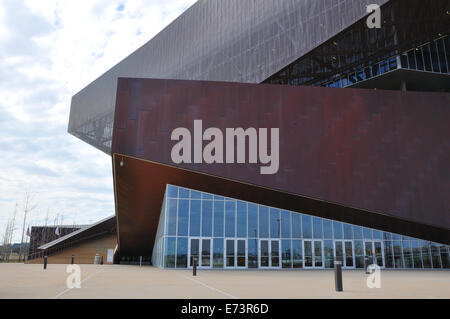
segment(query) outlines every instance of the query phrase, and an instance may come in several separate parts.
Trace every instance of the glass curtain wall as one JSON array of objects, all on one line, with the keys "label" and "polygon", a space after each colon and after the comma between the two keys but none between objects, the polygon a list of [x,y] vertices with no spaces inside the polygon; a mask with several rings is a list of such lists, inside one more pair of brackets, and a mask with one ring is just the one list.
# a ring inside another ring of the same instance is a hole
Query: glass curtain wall
[{"label": "glass curtain wall", "polygon": [[233,199],[171,185],[167,185],[159,226],[158,235],[154,265],[163,268],[192,268],[194,261],[199,268],[238,269],[258,268],[263,269],[316,268],[333,268],[335,259],[342,261],[343,267],[348,269],[363,268],[365,257],[382,268],[431,269],[450,268],[449,246],[373,229],[304,214]]}]

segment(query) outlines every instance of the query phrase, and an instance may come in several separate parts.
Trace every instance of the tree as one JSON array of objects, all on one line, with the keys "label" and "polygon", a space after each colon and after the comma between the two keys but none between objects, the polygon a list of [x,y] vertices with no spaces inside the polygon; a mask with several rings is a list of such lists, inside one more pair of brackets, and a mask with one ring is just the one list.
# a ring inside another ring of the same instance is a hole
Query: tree
[{"label": "tree", "polygon": [[[24,216],[21,243],[19,253],[19,262],[21,259],[23,253],[25,256],[25,252],[23,250],[23,244],[25,232],[26,223],[28,214],[34,210],[37,206],[37,204],[33,203],[33,194],[31,193],[27,190],[24,195],[24,199],[22,207],[23,208]],[[25,260],[24,256],[23,255],[23,260]]]},{"label": "tree", "polygon": [[14,211],[11,217],[8,219],[3,239],[3,244],[1,254],[3,258],[3,260],[9,260],[9,256],[11,255],[12,249],[12,244],[15,228],[15,223],[17,212],[17,204],[16,202]]}]

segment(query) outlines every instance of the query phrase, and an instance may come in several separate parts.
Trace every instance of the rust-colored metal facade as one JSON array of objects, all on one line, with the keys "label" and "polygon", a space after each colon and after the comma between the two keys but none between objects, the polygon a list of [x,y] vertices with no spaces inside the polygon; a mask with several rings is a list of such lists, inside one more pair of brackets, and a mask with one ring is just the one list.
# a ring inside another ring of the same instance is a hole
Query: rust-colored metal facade
[{"label": "rust-colored metal facade", "polygon": [[[444,243],[450,243],[450,126],[450,95],[446,93],[433,93],[321,88],[215,82],[120,78],[118,84],[112,148],[120,251],[129,254],[151,254],[166,183],[259,203]],[[183,126],[192,132],[195,119],[203,120],[203,128],[216,127],[225,132],[225,128],[280,128],[280,169],[276,175],[260,175],[259,164],[174,164],[169,156],[174,143],[170,138],[172,130]]]}]

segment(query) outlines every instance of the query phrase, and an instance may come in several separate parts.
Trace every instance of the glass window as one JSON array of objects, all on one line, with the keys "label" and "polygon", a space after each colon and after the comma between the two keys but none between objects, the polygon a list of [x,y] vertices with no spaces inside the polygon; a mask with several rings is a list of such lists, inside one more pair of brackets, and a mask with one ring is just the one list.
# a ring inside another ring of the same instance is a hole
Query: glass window
[{"label": "glass window", "polygon": [[223,268],[223,258],[224,240],[221,238],[214,238],[213,241],[213,267],[216,268]]},{"label": "glass window", "polygon": [[302,241],[300,240],[292,240],[293,268],[302,268],[303,262],[302,245]]},{"label": "glass window", "polygon": [[176,230],[177,210],[177,200],[175,199],[168,199],[168,204],[167,211],[168,215],[167,220],[167,235],[174,236],[176,235]]},{"label": "glass window", "polygon": [[437,269],[442,268],[441,265],[440,251],[439,248],[438,244],[434,243],[432,243],[431,246],[431,251],[433,268]]},{"label": "glass window", "polygon": [[270,226],[271,238],[280,238],[281,222],[280,216],[280,212],[279,210],[274,208],[270,208]]},{"label": "glass window", "polygon": [[189,208],[189,200],[182,200],[180,199],[178,203],[179,207],[178,208],[178,236],[187,236],[188,234],[188,228]]},{"label": "glass window", "polygon": [[406,268],[413,268],[413,257],[412,252],[411,243],[409,240],[401,242],[403,243],[403,248],[404,266]]},{"label": "glass window", "polygon": [[373,238],[376,239],[381,240],[382,238],[382,236],[381,231],[377,230],[373,230]]},{"label": "glass window", "polygon": [[429,44],[427,44],[422,47],[422,49],[424,62],[425,70],[430,72],[432,71],[431,60],[431,55],[430,51]]},{"label": "glass window", "polygon": [[362,239],[362,227],[354,225],[353,228],[353,232],[355,240],[356,239]]},{"label": "glass window", "polygon": [[282,268],[292,268],[291,262],[292,264],[291,255],[291,240],[283,240],[281,241],[282,249],[282,256],[281,254],[282,260]]},{"label": "glass window", "polygon": [[252,203],[248,203],[248,237],[258,237],[258,207],[257,205]]},{"label": "glass window", "polygon": [[318,239],[322,239],[323,237],[322,220],[322,218],[314,217],[313,218],[313,230],[314,238]]},{"label": "glass window", "polygon": [[395,268],[404,268],[404,265],[402,255],[402,248],[401,241],[395,240],[394,242],[393,240],[394,259]]},{"label": "glass window", "polygon": [[363,230],[363,238],[367,240],[371,240],[372,238],[372,229],[370,229],[366,227],[364,227]]},{"label": "glass window", "polygon": [[383,62],[379,63],[380,74],[382,74],[388,71],[388,65],[387,61],[381,61]]},{"label": "glass window", "polygon": [[323,226],[324,238],[327,239],[333,239],[332,232],[332,221],[325,219],[323,219]]},{"label": "glass window", "polygon": [[386,241],[384,242],[385,252],[385,264],[386,268],[394,268],[393,259],[392,241]]},{"label": "glass window", "polygon": [[325,264],[325,268],[334,268],[334,252],[333,241],[331,240],[325,240],[324,242],[324,246]]},{"label": "glass window", "polygon": [[190,194],[189,195],[189,190],[184,188],[179,188],[179,198],[185,198],[185,199],[189,198]]},{"label": "glass window", "polygon": [[385,240],[389,240],[389,242],[392,238],[391,233],[387,232],[383,232],[383,239]]},{"label": "glass window", "polygon": [[442,268],[450,268],[450,259],[448,251],[447,246],[443,245],[441,245],[440,250],[441,254]]},{"label": "glass window", "polygon": [[226,222],[225,223],[225,236],[230,237],[234,237],[237,235],[235,234],[236,212],[235,201],[226,201],[225,204],[225,218]]},{"label": "glass window", "polygon": [[366,79],[368,79],[372,77],[371,67],[370,69],[370,67],[366,67],[364,71]]},{"label": "glass window", "polygon": [[335,221],[333,221],[333,225],[334,239],[341,239],[343,238],[342,223]]},{"label": "glass window", "polygon": [[397,69],[397,59],[398,58],[394,57],[390,59],[389,60],[389,70],[391,71]]},{"label": "glass window", "polygon": [[212,194],[207,193],[203,193],[202,191],[202,199],[207,200],[212,200],[213,198]]},{"label": "glass window", "polygon": [[188,239],[185,237],[178,237],[177,240],[177,255],[176,268],[186,268],[187,266],[187,261],[188,243]]},{"label": "glass window", "polygon": [[223,201],[224,199],[224,197],[222,196],[217,195],[213,195],[214,200],[217,201]]},{"label": "glass window", "polygon": [[380,74],[379,64],[376,64],[372,66],[372,72],[373,76],[376,76]]},{"label": "glass window", "polygon": [[406,53],[404,53],[400,55],[401,62],[401,66],[402,68],[406,68],[407,70],[408,66],[408,57]]},{"label": "glass window", "polygon": [[424,268],[432,268],[431,261],[430,251],[428,242],[424,241],[421,241],[422,251],[422,259]]},{"label": "glass window", "polygon": [[214,237],[223,237],[224,235],[224,201],[216,201],[215,199],[214,204],[214,220],[213,218],[214,224]]},{"label": "glass window", "polygon": [[191,190],[190,193],[190,198],[193,199],[201,199],[201,192],[193,190]]},{"label": "glass window", "polygon": [[292,219],[292,238],[301,238],[301,214],[296,213],[292,212],[294,213],[291,213]]},{"label": "glass window", "polygon": [[258,245],[258,241],[255,237],[255,239],[248,239],[248,268],[257,268],[258,266],[258,253],[257,249]]},{"label": "glass window", "polygon": [[247,206],[246,202],[238,201],[237,202],[237,237],[247,237]]},{"label": "glass window", "polygon": [[291,238],[291,219],[290,221],[291,216],[290,212],[283,210],[281,212],[281,222],[282,238]]},{"label": "glass window", "polygon": [[303,238],[312,238],[312,225],[311,216],[306,215],[302,215],[302,228]]},{"label": "glass window", "polygon": [[202,203],[202,236],[207,237],[211,237],[212,235],[212,212],[213,202],[209,200],[203,200]]},{"label": "glass window", "polygon": [[440,72],[440,67],[438,54],[436,41],[435,43],[434,40],[431,44],[430,42],[430,49],[432,66],[433,72]]},{"label": "glass window", "polygon": [[408,56],[409,68],[412,69],[417,69],[415,54],[415,50],[409,50],[407,54]]},{"label": "glass window", "polygon": [[200,226],[201,206],[201,201],[199,200],[191,200],[190,203],[190,236],[200,236]]},{"label": "glass window", "polygon": [[349,85],[349,82],[347,76],[346,76],[342,78],[342,86],[345,87]]},{"label": "glass window", "polygon": [[402,238],[402,236],[397,234],[392,233],[392,240],[401,240]]},{"label": "glass window", "polygon": [[356,268],[364,268],[364,254],[363,241],[361,240],[355,240],[354,242],[355,260],[355,264]]},{"label": "glass window", "polygon": [[176,238],[177,237],[166,237],[165,254],[165,267],[170,268],[174,268],[175,266]]},{"label": "glass window", "polygon": [[353,239],[352,225],[344,223],[343,225],[344,227],[344,239]]},{"label": "glass window", "polygon": [[169,198],[177,198],[178,196],[178,187],[170,185],[167,185],[167,194]]},{"label": "glass window", "polygon": [[448,73],[447,61],[446,58],[445,54],[444,45],[443,39],[439,39],[438,41],[437,39],[437,46],[439,59],[440,65],[440,69],[442,73]]},{"label": "glass window", "polygon": [[417,67],[418,70],[424,70],[424,64],[423,59],[422,48],[417,48],[415,51]]},{"label": "glass window", "polygon": [[414,268],[423,268],[422,262],[421,249],[420,242],[417,240],[413,240],[411,243],[412,247],[413,257],[413,262]]},{"label": "glass window", "polygon": [[263,206],[259,205],[259,237],[262,238],[268,238],[269,236],[269,211],[268,207]]}]

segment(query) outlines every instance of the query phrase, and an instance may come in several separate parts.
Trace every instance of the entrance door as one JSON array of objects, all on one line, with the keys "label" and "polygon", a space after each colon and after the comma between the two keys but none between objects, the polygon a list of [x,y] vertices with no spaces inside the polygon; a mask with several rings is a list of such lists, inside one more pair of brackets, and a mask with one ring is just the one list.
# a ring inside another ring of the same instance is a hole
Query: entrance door
[{"label": "entrance door", "polygon": [[192,268],[194,264],[194,259],[198,267],[200,264],[200,239],[198,238],[191,238],[190,241],[189,246],[189,250],[188,267]]},{"label": "entrance door", "polygon": [[234,239],[226,239],[226,250],[225,267],[228,268],[234,268],[236,264],[235,256],[235,252],[236,248],[235,241]]},{"label": "entrance door", "polygon": [[336,240],[335,243],[335,260],[343,262],[342,263],[342,267],[345,268],[355,268],[354,251],[353,242],[351,241],[346,241]]},{"label": "entrance door", "polygon": [[189,247],[189,256],[188,260],[189,264],[188,267],[192,269],[194,262],[194,258],[196,262],[198,268],[211,268],[211,260],[212,256],[211,251],[211,243],[212,243],[211,239],[190,238]]},{"label": "entrance door", "polygon": [[280,268],[281,266],[280,240],[276,239],[261,239],[259,243],[260,254],[259,255],[259,268]]},{"label": "entrance door", "polygon": [[365,244],[365,256],[369,256],[371,259],[372,264],[376,264],[381,267],[384,268],[385,264],[384,261],[383,246],[381,241],[366,241]]},{"label": "entrance door", "polygon": [[211,251],[211,243],[212,243],[211,239],[202,239],[201,242],[201,255],[200,262],[199,266],[203,268],[210,268],[211,266],[211,256],[212,258]]},{"label": "entrance door", "polygon": [[303,241],[304,249],[304,268],[324,268],[323,257],[323,245],[321,240],[305,240]]}]

